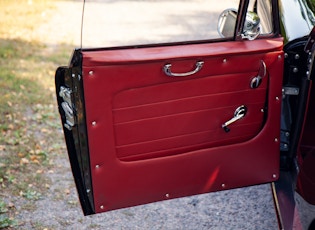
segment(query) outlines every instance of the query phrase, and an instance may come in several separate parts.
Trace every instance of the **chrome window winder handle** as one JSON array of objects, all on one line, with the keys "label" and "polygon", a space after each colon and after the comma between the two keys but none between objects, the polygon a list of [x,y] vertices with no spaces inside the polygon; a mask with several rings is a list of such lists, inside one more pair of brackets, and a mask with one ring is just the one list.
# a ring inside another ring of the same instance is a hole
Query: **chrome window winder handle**
[{"label": "chrome window winder handle", "polygon": [[184,77],[192,75],[196,73],[202,69],[204,62],[202,61],[197,61],[195,65],[195,69],[191,71],[184,73],[173,73],[171,70],[172,64],[168,64],[164,65],[163,70],[166,75],[172,77]]},{"label": "chrome window winder handle", "polygon": [[223,124],[222,123],[222,128],[223,128],[225,132],[229,132],[230,131],[230,127],[229,129],[228,126],[237,121],[241,119],[246,115],[247,111],[247,107],[243,105],[240,106],[236,109],[234,113],[234,117],[229,120]]}]

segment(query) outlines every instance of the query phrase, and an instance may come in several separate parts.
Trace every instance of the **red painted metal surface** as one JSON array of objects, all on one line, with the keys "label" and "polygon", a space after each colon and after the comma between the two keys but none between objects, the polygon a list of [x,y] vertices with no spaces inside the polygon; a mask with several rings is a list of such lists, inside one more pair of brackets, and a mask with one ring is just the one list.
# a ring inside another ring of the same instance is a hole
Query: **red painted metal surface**
[{"label": "red painted metal surface", "polygon": [[[83,78],[93,189],[96,212],[100,212],[162,200],[268,182],[276,180],[279,175],[279,141],[282,75],[283,65],[282,39],[265,39],[263,40],[219,43],[116,50],[83,51]],[[192,76],[179,78],[169,77],[163,73],[163,66],[168,63],[172,63],[172,72],[187,72],[194,68],[195,63],[200,60],[205,62],[203,68]],[[245,105],[248,109],[246,116],[230,126],[231,131],[227,133],[220,126],[232,117],[235,110],[239,105]],[[258,89],[250,89],[251,79],[257,75],[262,59],[267,65],[267,75]]]},{"label": "red painted metal surface", "polygon": [[308,107],[307,114],[302,135],[300,148],[298,153],[299,165],[300,170],[298,175],[297,184],[297,190],[302,197],[308,202],[313,205],[315,205],[315,145],[315,138],[314,134],[315,122],[314,118],[315,114],[315,90],[314,85],[312,85],[309,97],[309,102]]}]

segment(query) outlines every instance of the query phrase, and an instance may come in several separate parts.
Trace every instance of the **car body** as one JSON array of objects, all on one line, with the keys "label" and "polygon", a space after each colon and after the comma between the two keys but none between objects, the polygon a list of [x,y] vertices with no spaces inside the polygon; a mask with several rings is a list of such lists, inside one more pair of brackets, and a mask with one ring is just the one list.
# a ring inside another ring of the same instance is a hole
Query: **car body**
[{"label": "car body", "polygon": [[215,23],[218,29],[215,37],[198,39],[109,47],[87,48],[76,48],[68,67],[59,67],[56,72],[56,93],[71,165],[83,211],[87,215],[163,200],[271,182],[280,229],[291,229],[296,223],[295,189],[310,205],[315,205],[315,144],[314,127],[315,89],[311,86],[314,75],[315,33],[312,29],[315,22],[315,2],[303,0],[239,0],[237,4],[222,11]]}]

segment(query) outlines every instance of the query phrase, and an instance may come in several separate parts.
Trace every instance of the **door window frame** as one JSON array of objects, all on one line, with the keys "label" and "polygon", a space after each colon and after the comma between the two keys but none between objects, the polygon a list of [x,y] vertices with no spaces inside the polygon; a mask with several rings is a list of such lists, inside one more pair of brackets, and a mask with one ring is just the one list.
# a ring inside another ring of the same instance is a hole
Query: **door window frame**
[{"label": "door window frame", "polygon": [[[128,45],[116,46],[88,48],[83,47],[83,38],[84,12],[86,1],[84,0],[83,7],[81,26],[80,49],[85,51],[92,50],[108,50],[106,49],[114,50],[119,49],[142,48],[150,47],[169,46],[184,45],[197,44],[212,43],[216,42],[239,41],[243,40],[242,35],[246,18],[246,13],[248,10],[249,4],[251,0],[240,0],[238,10],[234,32],[234,36],[229,37],[225,38],[219,38],[199,40],[193,40],[173,42],[152,43],[146,44],[140,44]],[[263,34],[259,35],[257,39],[277,37],[281,36],[280,35],[280,24],[278,0],[271,0],[272,7],[271,12],[273,20],[273,31],[269,34]]]}]

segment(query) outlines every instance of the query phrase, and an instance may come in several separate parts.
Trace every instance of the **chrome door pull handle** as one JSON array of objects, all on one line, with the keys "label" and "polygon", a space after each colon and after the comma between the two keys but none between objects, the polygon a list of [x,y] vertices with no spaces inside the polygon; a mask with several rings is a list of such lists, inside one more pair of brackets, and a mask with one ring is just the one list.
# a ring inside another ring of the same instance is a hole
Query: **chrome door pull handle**
[{"label": "chrome door pull handle", "polygon": [[234,117],[229,120],[223,124],[222,123],[222,128],[223,128],[225,132],[229,132],[230,131],[230,127],[229,129],[228,126],[244,117],[245,116],[247,111],[247,107],[243,105],[241,106],[240,106],[236,109],[234,113]]},{"label": "chrome door pull handle", "polygon": [[167,76],[174,77],[184,77],[192,75],[196,73],[201,70],[201,69],[203,66],[204,62],[202,61],[197,61],[195,65],[195,69],[191,71],[184,73],[173,73],[171,70],[172,64],[166,64],[163,68],[164,72]]}]

